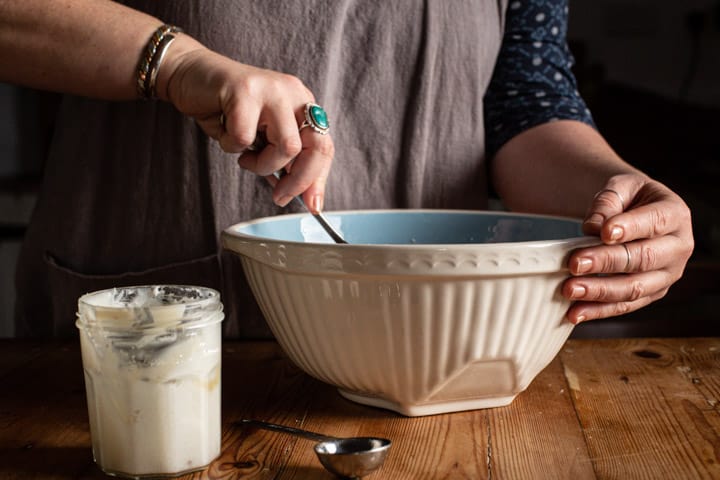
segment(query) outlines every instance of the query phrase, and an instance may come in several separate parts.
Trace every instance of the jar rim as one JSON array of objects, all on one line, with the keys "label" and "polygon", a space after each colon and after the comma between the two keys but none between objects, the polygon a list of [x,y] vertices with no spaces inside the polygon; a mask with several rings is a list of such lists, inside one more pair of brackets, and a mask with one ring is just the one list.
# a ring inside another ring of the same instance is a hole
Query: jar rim
[{"label": "jar rim", "polygon": [[88,293],[81,296],[78,300],[78,306],[76,327],[95,327],[110,330],[126,331],[130,329],[148,332],[157,329],[172,327],[194,328],[224,319],[223,308],[218,291],[208,287],[185,285],[159,284],[116,287]]}]

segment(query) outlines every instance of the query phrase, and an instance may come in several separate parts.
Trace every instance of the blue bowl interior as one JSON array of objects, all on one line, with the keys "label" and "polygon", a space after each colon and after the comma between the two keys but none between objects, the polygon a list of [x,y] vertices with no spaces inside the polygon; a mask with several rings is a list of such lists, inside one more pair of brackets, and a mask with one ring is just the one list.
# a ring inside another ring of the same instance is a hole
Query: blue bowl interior
[{"label": "blue bowl interior", "polygon": [[[572,219],[512,214],[499,212],[399,211],[360,211],[356,212],[336,212],[324,213],[327,219],[350,244],[462,244],[519,242],[566,239],[583,236],[580,222]],[[314,218],[309,215],[282,215],[260,221],[237,225],[232,230],[248,236],[284,241],[312,243],[334,243]]]}]

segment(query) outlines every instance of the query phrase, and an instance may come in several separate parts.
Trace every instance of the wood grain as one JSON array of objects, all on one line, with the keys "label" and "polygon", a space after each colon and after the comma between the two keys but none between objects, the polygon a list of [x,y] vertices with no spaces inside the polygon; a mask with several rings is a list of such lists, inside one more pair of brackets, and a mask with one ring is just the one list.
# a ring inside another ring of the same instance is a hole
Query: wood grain
[{"label": "wood grain", "polygon": [[517,397],[511,406],[487,411],[490,418],[494,470],[497,474],[492,478],[525,479],[591,479],[596,478],[580,425],[574,409],[573,403],[561,363],[556,359],[536,378],[528,389]]},{"label": "wood grain", "polygon": [[[60,478],[81,478],[89,472],[98,471],[92,462],[83,377],[79,350],[73,346],[55,344],[44,347],[22,343],[14,344],[10,347],[6,343],[3,347],[4,354],[16,360],[3,365],[5,369],[13,362],[15,367],[6,371],[2,378],[3,392],[0,402],[0,475],[3,479]],[[16,361],[21,357],[25,357],[25,361]]]},{"label": "wood grain", "polygon": [[599,478],[720,478],[720,418],[717,405],[720,361],[720,339],[664,340],[621,340],[609,342],[569,342],[559,355],[569,379],[575,404],[595,470]]},{"label": "wood grain", "polygon": [[[551,364],[507,407],[414,418],[352,403],[339,395],[335,389],[306,375],[291,364],[275,342],[226,342],[223,351],[223,452],[208,469],[180,478],[197,480],[234,479],[329,479],[334,478],[322,468],[312,449],[313,442],[278,433],[237,425],[238,419],[253,418],[276,422],[337,436],[384,436],[394,441],[387,463],[369,479],[513,479],[720,478],[720,418],[717,405],[720,393],[720,339],[570,340]],[[0,479],[97,479],[106,478],[93,463],[79,349],[76,343],[54,344],[2,341],[0,355]]]}]

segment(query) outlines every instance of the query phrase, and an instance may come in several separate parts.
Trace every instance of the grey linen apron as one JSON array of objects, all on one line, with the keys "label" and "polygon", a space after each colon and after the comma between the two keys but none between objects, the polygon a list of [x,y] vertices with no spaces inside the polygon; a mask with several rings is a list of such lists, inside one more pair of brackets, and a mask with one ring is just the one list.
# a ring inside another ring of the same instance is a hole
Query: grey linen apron
[{"label": "grey linen apron", "polygon": [[[505,0],[223,0],[145,1],[125,2],[180,27],[212,49],[242,62],[296,75],[311,89],[330,117],[337,156],[327,186],[326,209],[425,208],[486,208],[487,176],[484,154],[483,95],[489,82],[502,38]],[[120,285],[180,282],[220,288],[227,315],[224,326],[226,338],[263,338],[271,335],[251,295],[237,257],[219,250],[220,231],[239,221],[291,212],[274,206],[266,181],[236,166],[236,155],[223,153],[215,141],[206,137],[193,120],[182,116],[171,105],[160,102],[107,102],[66,95],[62,100],[44,175],[44,182],[17,269],[17,327],[20,335],[73,336],[77,297],[86,292]]]}]

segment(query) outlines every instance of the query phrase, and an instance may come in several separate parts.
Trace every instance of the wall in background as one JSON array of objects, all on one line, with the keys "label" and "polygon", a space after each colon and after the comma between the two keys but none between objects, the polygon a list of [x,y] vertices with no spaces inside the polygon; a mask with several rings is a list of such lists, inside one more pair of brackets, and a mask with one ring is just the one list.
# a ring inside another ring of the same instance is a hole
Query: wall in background
[{"label": "wall in background", "polygon": [[581,43],[586,62],[602,67],[607,81],[644,89],[674,99],[709,106],[720,106],[720,0],[570,0],[570,22],[569,37]]},{"label": "wall in background", "polygon": [[21,170],[19,154],[19,140],[17,120],[18,97],[16,88],[5,84],[0,84],[0,177],[6,177],[17,174]]},{"label": "wall in background", "polygon": [[14,273],[25,227],[29,220],[35,202],[37,187],[42,168],[42,161],[44,146],[47,141],[47,127],[39,119],[39,108],[38,97],[36,93],[5,84],[0,84],[0,337],[10,337],[14,335],[14,324],[13,317],[15,290],[14,285]]},{"label": "wall in background", "polygon": [[692,210],[695,250],[682,279],[672,287],[665,298],[631,314],[581,325],[574,331],[574,336],[715,336],[720,334],[720,325],[717,321],[716,306],[720,300],[720,287],[716,279],[720,274],[720,202],[716,193],[720,177],[720,22],[720,0],[570,0],[569,40],[577,60],[576,71],[580,90],[588,102],[599,129],[623,158],[667,185],[682,196]]}]

